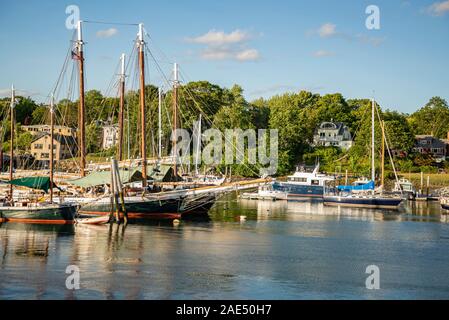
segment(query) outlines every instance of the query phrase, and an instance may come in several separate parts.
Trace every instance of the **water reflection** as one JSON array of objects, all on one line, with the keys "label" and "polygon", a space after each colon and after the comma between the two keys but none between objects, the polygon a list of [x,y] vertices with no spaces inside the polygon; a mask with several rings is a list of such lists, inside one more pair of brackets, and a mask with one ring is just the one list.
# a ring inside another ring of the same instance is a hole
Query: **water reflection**
[{"label": "water reflection", "polygon": [[[176,226],[165,224],[158,225],[56,226],[9,224],[0,224],[0,299],[197,299],[344,298],[449,298],[448,253],[449,226],[437,203],[410,203],[397,212],[348,208],[328,207],[319,202],[258,201],[238,199],[231,196],[221,199],[211,211],[209,222],[184,222]],[[366,265],[377,263],[385,272],[383,279],[384,291],[367,293],[364,288]],[[81,272],[81,291],[72,291],[65,288],[67,265],[77,265]]]}]

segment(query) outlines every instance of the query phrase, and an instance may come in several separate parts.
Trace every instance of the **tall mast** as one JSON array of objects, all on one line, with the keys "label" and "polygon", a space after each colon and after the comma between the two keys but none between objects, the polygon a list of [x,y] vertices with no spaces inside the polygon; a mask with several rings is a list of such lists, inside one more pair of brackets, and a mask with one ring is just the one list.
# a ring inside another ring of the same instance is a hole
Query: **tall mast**
[{"label": "tall mast", "polygon": [[138,54],[140,70],[140,107],[141,145],[142,167],[142,187],[146,189],[147,183],[147,172],[146,167],[147,163],[146,150],[146,132],[145,107],[145,79],[144,56],[144,48],[145,46],[143,30],[143,23],[139,24],[138,42],[139,50]]},{"label": "tall mast", "polygon": [[385,138],[386,140],[385,133],[385,124],[383,120],[381,122],[382,139],[381,148],[381,184],[382,188],[384,187],[385,173]]},{"label": "tall mast", "polygon": [[119,161],[123,161],[123,152],[124,130],[124,109],[125,81],[125,55],[124,52],[121,56],[121,64],[120,85],[120,99],[119,120],[119,138],[118,155]]},{"label": "tall mast", "polygon": [[53,150],[54,152],[54,97],[52,93],[51,97],[50,106],[50,139],[51,143],[50,158],[49,166],[50,174],[50,203],[53,203],[53,193],[54,177],[53,173],[54,169],[53,167],[54,159]]},{"label": "tall mast", "polygon": [[[10,137],[11,141],[10,150],[10,160],[9,177],[10,183],[13,179],[13,168],[14,148],[14,121],[15,121],[14,117],[15,97],[15,90],[13,84],[12,86],[11,100],[10,107],[10,120],[11,124],[10,131],[11,129]],[[10,197],[11,203],[13,200],[13,186],[14,185],[10,184]]]},{"label": "tall mast", "polygon": [[162,120],[161,116],[162,98],[162,88],[159,87],[158,90],[158,151],[159,161],[162,157]]},{"label": "tall mast", "polygon": [[176,136],[177,130],[177,126],[178,126],[177,122],[178,118],[177,114],[178,104],[178,90],[177,92],[179,82],[178,79],[178,65],[176,62],[174,65],[174,71],[173,92],[173,147],[174,169],[174,176],[177,178],[177,134]]},{"label": "tall mast", "polygon": [[80,160],[81,176],[84,177],[85,175],[85,167],[86,163],[85,156],[85,108],[84,85],[84,66],[83,45],[84,43],[82,39],[82,22],[79,19],[77,29],[78,30],[77,35],[78,35],[76,44],[77,48],[77,52],[79,64],[79,114],[78,125],[79,129],[78,142],[80,150],[79,152],[80,156]]},{"label": "tall mast", "polygon": [[200,154],[201,145],[202,129],[201,130],[202,122],[202,116],[200,112],[198,127],[197,135],[197,141],[195,161],[195,172],[198,177],[199,174],[198,169],[198,165]]},{"label": "tall mast", "polygon": [[371,138],[371,156],[372,154],[371,161],[371,179],[374,183],[375,181],[375,101],[373,97],[372,102],[372,119]]}]

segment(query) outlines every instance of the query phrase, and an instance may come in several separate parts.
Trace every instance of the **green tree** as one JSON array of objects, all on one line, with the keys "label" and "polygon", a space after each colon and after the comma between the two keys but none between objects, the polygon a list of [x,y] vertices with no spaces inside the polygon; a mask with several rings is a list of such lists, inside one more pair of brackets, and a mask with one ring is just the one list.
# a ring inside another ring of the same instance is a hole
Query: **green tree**
[{"label": "green tree", "polygon": [[449,108],[447,102],[443,99],[439,97],[432,97],[426,105],[414,113],[409,117],[409,121],[412,128],[415,134],[432,134],[436,137],[441,138],[447,137],[447,133],[449,130]]},{"label": "green tree", "polygon": [[409,153],[414,145],[415,140],[409,124],[407,120],[407,115],[394,111],[386,110],[383,114],[383,118],[385,122],[385,130],[388,140],[390,149],[401,150]]},{"label": "green tree", "polygon": [[17,139],[17,148],[22,151],[26,152],[30,150],[32,141],[33,140],[33,136],[31,133],[27,132],[20,132]]}]

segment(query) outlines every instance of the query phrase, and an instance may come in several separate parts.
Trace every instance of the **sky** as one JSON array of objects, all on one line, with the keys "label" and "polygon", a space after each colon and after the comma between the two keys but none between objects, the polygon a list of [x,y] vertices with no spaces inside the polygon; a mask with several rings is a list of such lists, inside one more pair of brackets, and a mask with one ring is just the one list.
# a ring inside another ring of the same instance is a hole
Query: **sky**
[{"label": "sky", "polygon": [[[238,84],[243,88],[246,99],[266,98],[280,93],[307,90],[322,94],[340,92],[346,98],[362,98],[374,96],[383,107],[408,113],[413,112],[424,105],[433,95],[449,100],[449,0],[355,0],[351,1],[317,0],[217,0],[129,1],[0,0],[0,96],[10,96],[9,89],[13,83],[20,93],[41,102],[46,101],[59,76],[74,30],[66,28],[66,8],[71,5],[78,6],[83,25],[86,65],[86,90],[98,89],[106,94],[110,94],[110,81],[114,78],[121,53],[130,53],[137,33],[137,23],[142,22],[151,39],[148,44],[159,66],[166,76],[170,76],[173,62],[179,63],[183,81],[205,80],[226,87]],[[159,86],[164,80],[154,61],[149,60],[147,82]],[[368,29],[365,21],[373,22],[372,11],[365,12],[371,4],[379,9],[379,28]],[[93,22],[115,22],[112,24],[102,24]]]}]

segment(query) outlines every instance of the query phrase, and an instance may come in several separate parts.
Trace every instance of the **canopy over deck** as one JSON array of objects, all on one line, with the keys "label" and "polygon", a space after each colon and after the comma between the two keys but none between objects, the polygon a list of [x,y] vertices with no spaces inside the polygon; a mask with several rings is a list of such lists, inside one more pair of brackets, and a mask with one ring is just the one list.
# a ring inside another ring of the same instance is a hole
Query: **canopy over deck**
[{"label": "canopy over deck", "polygon": [[[70,180],[65,182],[73,185],[84,188],[110,184],[111,180],[111,175],[110,171],[98,171],[92,173],[86,177],[74,180]],[[148,179],[153,180],[157,182],[165,182],[172,181],[173,177],[173,169],[169,166],[161,165],[158,170],[152,167],[147,168],[148,175]],[[142,181],[142,173],[140,168],[135,168],[129,170],[121,169],[119,170],[120,178],[121,182],[124,184],[133,182]]]},{"label": "canopy over deck", "polygon": [[[17,186],[22,186],[27,187],[32,189],[36,189],[43,190],[46,194],[50,188],[50,178],[48,177],[23,177],[25,178],[20,178],[9,181],[5,181],[5,183],[10,184]],[[57,187],[53,182],[53,187],[57,189]]]}]

